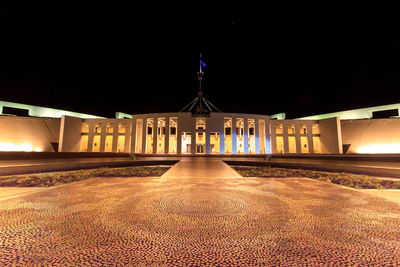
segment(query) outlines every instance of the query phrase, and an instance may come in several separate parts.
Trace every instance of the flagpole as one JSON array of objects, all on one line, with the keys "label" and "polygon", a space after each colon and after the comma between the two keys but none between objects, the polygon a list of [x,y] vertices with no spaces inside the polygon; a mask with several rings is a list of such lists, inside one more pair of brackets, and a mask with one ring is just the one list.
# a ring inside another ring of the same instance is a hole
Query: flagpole
[{"label": "flagpole", "polygon": [[200,57],[199,66],[200,68],[199,69],[201,74],[202,70],[201,65],[202,65],[201,61],[202,55],[200,52]]}]

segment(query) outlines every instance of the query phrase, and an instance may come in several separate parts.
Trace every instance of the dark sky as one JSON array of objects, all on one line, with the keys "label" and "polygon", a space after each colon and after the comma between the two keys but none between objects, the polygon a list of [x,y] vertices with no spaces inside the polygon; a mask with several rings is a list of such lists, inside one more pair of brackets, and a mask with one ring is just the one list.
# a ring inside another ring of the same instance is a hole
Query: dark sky
[{"label": "dark sky", "polygon": [[[205,96],[222,111],[267,114],[286,112],[289,117],[317,114],[345,109],[400,102],[400,37],[399,8],[383,2],[325,1],[308,2],[304,5],[292,5],[285,1],[197,1],[176,5],[167,0],[162,4],[152,1],[140,5],[133,1],[53,1],[14,0],[8,2],[0,1],[0,99],[113,117],[115,110],[130,113],[165,112],[177,112],[196,96],[196,75],[199,52],[203,52],[207,66],[205,80]],[[273,3],[261,5],[257,2]]]}]

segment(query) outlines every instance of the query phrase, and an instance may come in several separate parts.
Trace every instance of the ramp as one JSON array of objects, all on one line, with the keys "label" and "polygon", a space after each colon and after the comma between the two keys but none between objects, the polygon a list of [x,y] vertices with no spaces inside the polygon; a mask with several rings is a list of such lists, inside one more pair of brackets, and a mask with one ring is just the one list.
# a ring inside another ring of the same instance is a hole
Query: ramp
[{"label": "ramp", "polygon": [[225,178],[238,178],[243,177],[221,160],[217,159],[192,157],[194,158],[187,158],[180,161],[163,174],[162,178]]}]

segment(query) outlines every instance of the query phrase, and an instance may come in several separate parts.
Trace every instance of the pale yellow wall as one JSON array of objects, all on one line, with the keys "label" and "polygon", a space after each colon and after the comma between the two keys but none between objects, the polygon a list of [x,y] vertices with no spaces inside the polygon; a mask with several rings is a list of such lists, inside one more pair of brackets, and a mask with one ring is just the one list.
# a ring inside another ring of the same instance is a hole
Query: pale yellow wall
[{"label": "pale yellow wall", "polygon": [[50,143],[58,143],[59,139],[60,119],[24,117],[10,117],[0,117],[0,151],[39,151],[54,152],[54,151]]}]

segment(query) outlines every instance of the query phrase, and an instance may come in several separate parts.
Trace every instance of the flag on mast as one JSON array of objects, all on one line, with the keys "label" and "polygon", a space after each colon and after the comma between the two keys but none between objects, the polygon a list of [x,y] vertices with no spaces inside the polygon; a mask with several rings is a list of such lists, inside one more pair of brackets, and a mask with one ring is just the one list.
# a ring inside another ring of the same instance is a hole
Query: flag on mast
[{"label": "flag on mast", "polygon": [[203,73],[202,68],[202,67],[205,68],[206,67],[206,63],[202,60],[202,55],[200,52],[200,73]]}]

